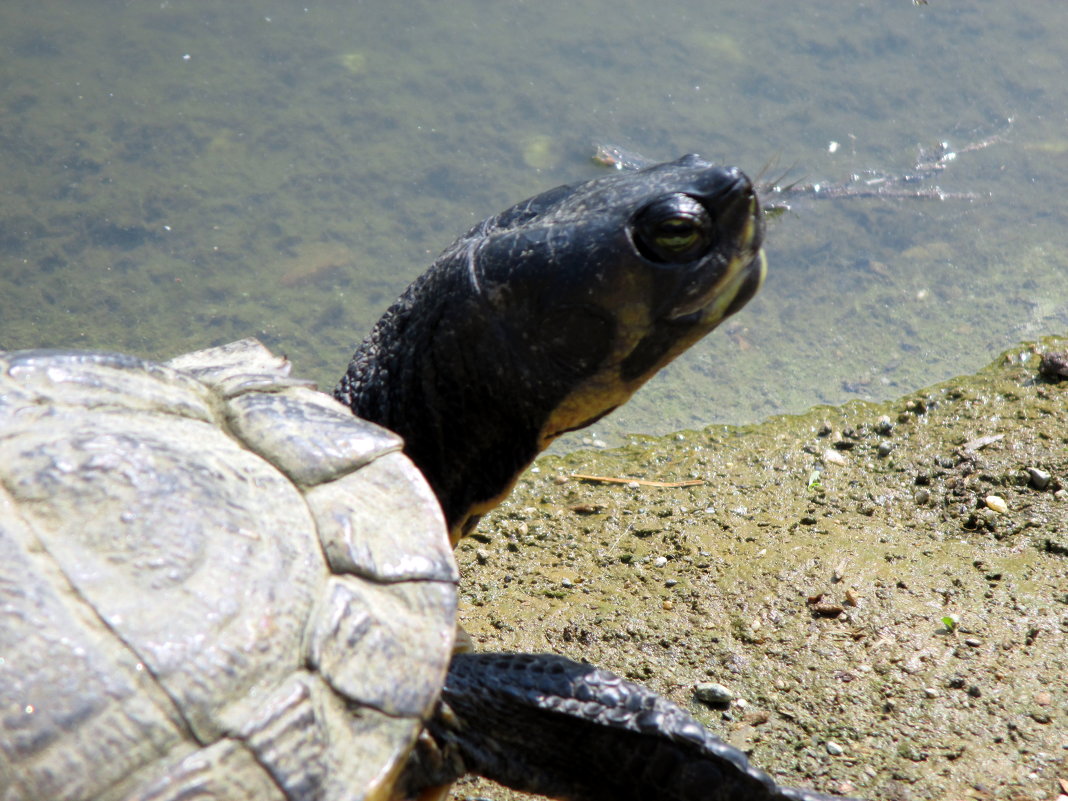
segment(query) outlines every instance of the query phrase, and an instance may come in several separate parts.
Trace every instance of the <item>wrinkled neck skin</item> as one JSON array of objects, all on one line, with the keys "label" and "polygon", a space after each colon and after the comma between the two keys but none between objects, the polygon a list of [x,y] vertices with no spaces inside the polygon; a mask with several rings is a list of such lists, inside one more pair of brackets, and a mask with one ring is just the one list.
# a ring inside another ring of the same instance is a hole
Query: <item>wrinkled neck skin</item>
[{"label": "wrinkled neck skin", "polygon": [[[609,313],[579,305],[525,305],[484,290],[473,276],[471,255],[461,246],[442,258],[390,308],[357,350],[334,395],[358,415],[402,435],[406,453],[424,474],[443,507],[453,546],[510,492],[519,475],[558,434],[588,426],[626,401],[649,377],[719,323],[723,310],[702,311],[676,319],[650,319],[627,330]],[[726,304],[738,292],[738,284],[755,279],[740,276],[724,295]]]},{"label": "wrinkled neck skin", "polygon": [[[545,192],[480,223],[458,240],[390,308],[357,350],[334,395],[360,416],[402,435],[406,452],[424,474],[443,507],[453,545],[506,496],[521,473],[557,435],[589,425],[626,401],[647,379],[743,305],[758,288],[763,272],[759,207],[748,180],[735,170],[723,170],[689,156],[630,176],[606,178]],[[635,207],[646,210],[684,190],[703,198],[715,220],[707,248],[677,263],[645,255],[635,243]]]},{"label": "wrinkled neck skin", "polygon": [[423,472],[443,507],[453,545],[476,524],[479,516],[496,505],[538,453],[539,432],[554,402],[531,377],[531,368],[509,350],[508,332],[483,308],[485,301],[471,286],[465,257],[440,263],[411,286],[379,322],[357,350],[334,395],[360,416],[400,434],[406,442],[405,452]]}]

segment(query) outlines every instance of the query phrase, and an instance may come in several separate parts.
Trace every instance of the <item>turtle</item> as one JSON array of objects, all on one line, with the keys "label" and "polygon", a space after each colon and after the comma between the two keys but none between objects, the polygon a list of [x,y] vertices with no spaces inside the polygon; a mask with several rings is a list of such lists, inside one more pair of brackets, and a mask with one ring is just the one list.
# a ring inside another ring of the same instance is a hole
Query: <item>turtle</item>
[{"label": "turtle", "polygon": [[450,547],[510,490],[518,475],[553,438],[601,418],[665,364],[747,302],[765,271],[758,200],[742,172],[691,157],[547,191],[489,218],[458,239],[390,308],[357,350],[333,397],[290,375],[290,364],[253,339],[219,345],[161,362],[102,351],[34,350],[0,353],[0,798],[4,801],[185,801],[189,799],[320,801],[433,797],[464,773],[477,772],[517,788],[570,799],[822,799],[818,793],[782,788],[670,701],[610,673],[551,654],[477,654],[457,647],[457,570]]},{"label": "turtle", "polygon": [[[331,799],[382,796],[435,699],[453,647],[456,571],[437,500],[392,433],[356,418],[336,401],[289,376],[289,364],[252,339],[156,363],[123,354],[29,350],[0,355],[0,799]],[[405,682],[392,679],[397,663],[404,663]]]}]

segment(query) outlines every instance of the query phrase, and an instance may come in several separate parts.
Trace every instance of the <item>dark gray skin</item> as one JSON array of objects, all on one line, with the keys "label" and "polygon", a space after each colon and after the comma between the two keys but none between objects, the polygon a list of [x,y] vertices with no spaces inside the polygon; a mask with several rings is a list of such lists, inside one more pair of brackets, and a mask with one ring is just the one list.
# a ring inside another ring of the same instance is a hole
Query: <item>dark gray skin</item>
[{"label": "dark gray skin", "polygon": [[[548,191],[484,221],[460,238],[400,297],[357,350],[335,394],[356,413],[404,436],[407,453],[426,477],[443,505],[453,544],[508,493],[521,472],[558,434],[588,425],[619,406],[649,377],[745,304],[758,289],[763,275],[761,212],[751,183],[738,170],[716,167],[693,155],[677,161]],[[517,789],[577,801],[617,801],[634,798],[686,801],[787,799],[817,801],[825,795],[777,787],[767,775],[749,766],[744,754],[716,739],[683,710],[649,690],[599,670],[553,655],[461,654],[454,657],[435,717],[429,723],[397,790],[400,797],[426,795],[472,772]]]},{"label": "dark gray skin", "polygon": [[[357,414],[403,435],[408,455],[421,468],[441,500],[454,543],[507,494],[519,474],[556,435],[591,424],[625,401],[642,383],[750,299],[762,281],[762,225],[752,185],[738,170],[716,167],[693,155],[677,161],[545,192],[480,223],[450,246],[386,313],[359,348],[334,395]],[[670,245],[690,243],[674,254]],[[658,247],[655,238],[671,240]]]},{"label": "dark gray skin", "polygon": [[682,708],[644,687],[588,665],[550,654],[457,654],[452,660],[439,707],[413,752],[398,791],[401,797],[416,797],[424,788],[445,785],[469,773],[481,775],[514,789],[574,801],[849,801],[811,791],[778,786],[767,774],[749,764],[745,754],[714,736]]}]

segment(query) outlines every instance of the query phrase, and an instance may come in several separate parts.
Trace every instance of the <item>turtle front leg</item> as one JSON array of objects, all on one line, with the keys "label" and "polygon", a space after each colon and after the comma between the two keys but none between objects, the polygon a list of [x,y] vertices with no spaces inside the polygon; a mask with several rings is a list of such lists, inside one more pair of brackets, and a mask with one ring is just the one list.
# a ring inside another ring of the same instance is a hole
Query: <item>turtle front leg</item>
[{"label": "turtle front leg", "polygon": [[717,738],[680,707],[650,690],[594,667],[554,655],[465,653],[454,655],[435,716],[428,722],[397,789],[406,798],[425,797],[428,788],[444,786],[471,772],[517,790],[573,801],[828,801],[833,797],[810,791],[778,787],[766,773],[751,766],[743,753]]}]

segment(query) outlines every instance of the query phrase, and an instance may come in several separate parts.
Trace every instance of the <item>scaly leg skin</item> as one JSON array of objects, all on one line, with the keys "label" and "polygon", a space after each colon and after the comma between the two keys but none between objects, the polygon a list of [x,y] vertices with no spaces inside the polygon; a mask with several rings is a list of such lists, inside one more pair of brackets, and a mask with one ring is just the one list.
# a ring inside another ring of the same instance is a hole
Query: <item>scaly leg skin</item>
[{"label": "scaly leg skin", "polygon": [[681,708],[648,689],[594,667],[554,655],[469,653],[453,657],[437,713],[429,722],[407,766],[398,790],[404,798],[428,797],[465,774],[475,773],[514,789],[574,801],[821,801],[837,798],[810,791],[778,787],[767,774],[751,766],[743,753],[718,739]]}]

